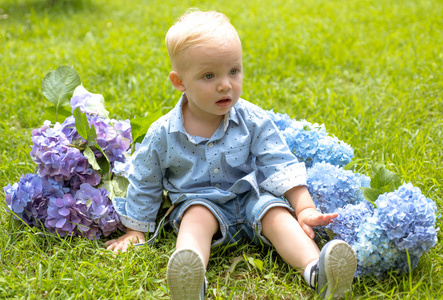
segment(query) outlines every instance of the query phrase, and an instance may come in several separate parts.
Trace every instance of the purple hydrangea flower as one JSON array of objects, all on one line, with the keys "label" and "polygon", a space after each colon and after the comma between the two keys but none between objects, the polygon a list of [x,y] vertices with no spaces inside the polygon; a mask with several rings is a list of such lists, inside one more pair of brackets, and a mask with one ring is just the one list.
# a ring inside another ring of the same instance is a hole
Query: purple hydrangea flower
[{"label": "purple hydrangea flower", "polygon": [[98,220],[98,225],[102,231],[105,237],[106,236],[107,236],[118,229],[125,232],[125,228],[123,224],[122,224],[119,216],[115,210],[111,202],[107,207],[107,210],[103,217]]},{"label": "purple hydrangea flower", "polygon": [[49,121],[45,121],[44,126],[38,129],[32,130],[32,138],[33,146],[31,152],[31,157],[38,167],[38,174],[41,176],[47,176],[55,178],[58,181],[66,180],[70,179],[76,168],[80,164],[87,162],[87,158],[83,155],[79,149],[70,146],[71,141],[63,132],[64,127],[57,122],[52,128]]},{"label": "purple hydrangea flower", "polygon": [[100,115],[107,118],[108,117],[108,113],[104,106],[104,97],[100,94],[95,94],[88,91],[81,85],[74,90],[73,96],[70,101],[73,113],[76,108],[80,108],[81,112],[94,115]]},{"label": "purple hydrangea flower", "polygon": [[74,96],[70,99],[70,103],[72,110],[72,114],[76,108],[80,108],[80,110],[83,114],[84,113],[87,111],[87,106],[88,100],[90,100],[92,99],[92,95],[89,93],[85,93],[83,94]]},{"label": "purple hydrangea flower", "polygon": [[356,204],[364,200],[364,197],[360,187],[369,187],[370,181],[369,177],[355,173],[349,170],[344,170],[343,168],[329,164],[330,163],[321,162],[313,165],[307,172],[307,186],[310,193],[317,208],[324,213],[330,213],[335,212],[338,208],[342,208],[349,204]]},{"label": "purple hydrangea flower", "polygon": [[[80,186],[80,190],[76,192],[75,196],[77,208],[82,215],[89,220],[91,220],[98,229],[102,230],[104,235],[106,236],[117,229],[124,230],[124,226],[122,224],[118,215],[114,209],[112,203],[109,199],[107,190],[99,188],[95,188],[86,183]],[[98,234],[95,238],[98,238]]]},{"label": "purple hydrangea flower", "polygon": [[136,152],[137,152],[141,145],[140,143],[136,143],[135,146],[135,151],[132,155],[130,154],[131,150],[132,149],[128,149],[126,153],[124,153],[125,157],[126,157],[124,162],[115,161],[114,164],[112,171],[113,174],[119,176],[126,178],[128,178],[129,174],[130,167],[132,163],[133,158],[136,156]]},{"label": "purple hydrangea flower", "polygon": [[66,236],[75,235],[78,225],[81,225],[81,219],[78,211],[74,207],[76,202],[70,193],[64,195],[60,198],[50,198],[49,200],[48,209],[47,214],[48,212],[47,218],[45,222],[45,226],[48,231],[59,234],[61,237]]},{"label": "purple hydrangea flower", "polygon": [[54,197],[63,197],[64,194],[70,191],[69,187],[64,186],[62,182],[58,182],[51,178],[46,178],[42,178],[42,198],[34,198],[32,202],[29,203],[27,207],[28,215],[31,221],[31,224],[35,226],[39,226],[43,225],[46,218],[47,217],[48,199]]},{"label": "purple hydrangea flower", "polygon": [[[130,121],[129,120],[121,121],[106,119],[97,115],[87,116],[90,124],[95,126],[97,135],[97,143],[107,155],[112,165],[115,161],[124,162],[126,158],[125,154],[128,150],[132,141]],[[96,157],[100,157],[103,155],[98,151],[96,151]]]},{"label": "purple hydrangea flower", "polygon": [[79,189],[81,184],[83,183],[87,183],[93,186],[97,186],[101,181],[101,177],[100,173],[92,168],[90,164],[86,161],[81,161],[76,167],[72,174],[72,177],[67,181],[67,185],[71,186],[71,188],[76,190]]},{"label": "purple hydrangea flower", "polygon": [[87,183],[80,184],[80,190],[76,191],[75,196],[76,204],[80,211],[89,219],[96,221],[103,217],[107,211],[107,207],[109,200],[107,196],[108,192],[104,189],[96,188]]}]

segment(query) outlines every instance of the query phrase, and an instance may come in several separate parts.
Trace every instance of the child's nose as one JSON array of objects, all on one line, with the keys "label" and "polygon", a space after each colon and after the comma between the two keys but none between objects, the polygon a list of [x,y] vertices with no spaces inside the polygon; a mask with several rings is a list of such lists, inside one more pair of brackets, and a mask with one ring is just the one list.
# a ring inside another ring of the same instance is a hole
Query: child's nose
[{"label": "child's nose", "polygon": [[219,83],[217,87],[218,91],[226,91],[230,89],[231,89],[232,86],[228,78],[222,78]]}]

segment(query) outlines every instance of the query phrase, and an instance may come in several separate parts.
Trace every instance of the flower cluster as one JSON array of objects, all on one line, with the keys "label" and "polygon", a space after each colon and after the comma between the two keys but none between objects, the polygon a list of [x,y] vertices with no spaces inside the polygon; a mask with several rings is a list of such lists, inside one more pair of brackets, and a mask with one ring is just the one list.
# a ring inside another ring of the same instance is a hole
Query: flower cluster
[{"label": "flower cluster", "polygon": [[50,198],[45,223],[45,227],[49,232],[56,233],[61,236],[70,235],[74,233],[89,239],[95,239],[100,237],[102,232],[105,236],[118,229],[123,229],[118,216],[114,211],[112,204],[107,197],[108,193],[105,189],[93,188],[88,182],[80,185],[80,189],[74,192],[65,194],[60,197],[56,197]]},{"label": "flower cluster", "polygon": [[32,143],[31,158],[37,165],[38,174],[27,174],[21,178],[19,182],[12,185],[8,184],[4,189],[8,207],[17,217],[29,225],[38,226],[44,226],[49,232],[63,236],[77,235],[92,239],[98,239],[102,234],[107,235],[118,229],[124,230],[119,217],[113,207],[107,190],[98,187],[105,176],[109,178],[113,176],[112,169],[114,163],[125,163],[132,142],[130,120],[122,121],[112,120],[87,110],[91,107],[100,107],[87,102],[96,99],[95,95],[86,93],[75,96],[71,99],[73,110],[78,107],[85,113],[89,126],[94,126],[96,133],[95,141],[101,149],[92,149],[96,159],[103,157],[102,150],[106,156],[111,168],[111,173],[103,174],[93,168],[84,153],[87,143],[76,130],[75,118],[72,114],[61,123],[52,124],[46,120],[42,127],[32,131]]},{"label": "flower cluster", "polygon": [[[125,162],[128,150],[130,150],[130,145],[132,141],[130,120],[121,121],[106,119],[98,115],[88,115],[88,120],[90,124],[95,126],[97,133],[97,142],[103,151],[107,153],[110,162],[113,167],[115,161],[121,162]],[[95,151],[96,157],[101,157],[101,151]]]},{"label": "flower cluster", "polygon": [[393,241],[400,250],[408,249],[410,255],[416,255],[420,256],[426,251],[435,245],[437,240],[435,227],[437,208],[435,203],[431,199],[427,198],[421,193],[420,189],[409,183],[403,185],[394,192],[380,195],[376,202],[377,208],[374,216],[378,218],[378,223],[382,229],[386,232],[389,239]]},{"label": "flower cluster", "polygon": [[370,180],[367,176],[359,174],[325,162],[320,162],[314,164],[307,172],[307,183],[308,189],[316,205],[317,209],[324,213],[328,212],[329,213],[335,212],[338,208],[342,208],[348,204],[355,204],[364,200],[364,197],[360,187],[369,187]]},{"label": "flower cluster", "polygon": [[[399,249],[390,241],[386,234],[377,223],[377,218],[373,216],[371,217],[367,217],[360,225],[357,232],[357,241],[351,245],[357,254],[358,266],[356,274],[358,276],[368,274],[372,274],[376,276],[383,276],[387,270],[396,270],[400,272],[408,272],[408,264],[406,252]],[[412,259],[412,267],[415,267],[417,262]]]},{"label": "flower cluster", "polygon": [[336,234],[335,238],[341,239],[350,244],[357,253],[358,267],[356,275],[373,274],[379,276],[390,270],[397,270],[401,272],[409,272],[409,267],[406,250],[409,254],[412,269],[416,267],[422,255],[435,245],[437,240],[435,227],[437,215],[436,205],[432,200],[425,197],[417,187],[413,187],[411,183],[406,183],[393,192],[381,194],[375,202],[376,207],[365,200],[356,204],[350,204],[337,210],[339,217],[326,227]]},{"label": "flower cluster", "polygon": [[352,147],[335,137],[328,134],[324,125],[313,124],[304,120],[298,121],[292,119],[286,114],[275,113],[272,111],[268,111],[268,114],[277,127],[281,132],[286,141],[287,145],[298,159],[303,162],[309,167],[318,162],[325,162],[342,167],[351,162],[354,154]]},{"label": "flower cluster", "polygon": [[75,122],[73,118],[69,117],[63,124],[57,122],[52,128],[49,121],[45,121],[41,128],[33,130],[31,139],[33,144],[31,152],[31,157],[38,167],[38,174],[43,177],[46,176],[54,178],[58,181],[69,180],[75,174],[80,174],[85,175],[89,173],[93,174],[95,172],[87,170],[87,158],[83,155],[79,149],[70,146],[73,140],[72,139],[75,135],[72,128],[75,128]]},{"label": "flower cluster", "polygon": [[342,208],[338,208],[338,209],[334,211],[338,213],[338,217],[331,224],[327,225],[327,229],[332,230],[335,234],[335,238],[343,240],[352,246],[358,239],[357,235],[359,227],[362,223],[366,221],[366,218],[372,216],[374,209],[373,205],[364,199],[363,201],[357,204],[348,204]]},{"label": "flower cluster", "polygon": [[35,174],[28,173],[21,177],[18,183],[14,183],[11,187],[9,183],[4,189],[6,202],[9,208],[21,219],[30,225],[38,226],[42,224],[47,216],[48,201],[50,197],[60,197],[64,194],[69,191],[69,188],[64,187],[62,183],[58,182],[51,178],[41,177]]}]

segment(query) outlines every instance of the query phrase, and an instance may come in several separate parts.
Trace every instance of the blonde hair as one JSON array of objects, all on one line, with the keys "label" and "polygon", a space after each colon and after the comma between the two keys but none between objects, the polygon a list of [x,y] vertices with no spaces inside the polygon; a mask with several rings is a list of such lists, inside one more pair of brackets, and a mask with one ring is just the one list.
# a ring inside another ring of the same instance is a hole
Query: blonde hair
[{"label": "blonde hair", "polygon": [[165,40],[169,57],[171,61],[172,67],[175,71],[182,66],[182,55],[185,50],[193,47],[206,46],[223,47],[233,40],[240,42],[237,32],[229,20],[224,14],[214,11],[202,11],[193,9],[182,15],[176,23],[167,32]]}]

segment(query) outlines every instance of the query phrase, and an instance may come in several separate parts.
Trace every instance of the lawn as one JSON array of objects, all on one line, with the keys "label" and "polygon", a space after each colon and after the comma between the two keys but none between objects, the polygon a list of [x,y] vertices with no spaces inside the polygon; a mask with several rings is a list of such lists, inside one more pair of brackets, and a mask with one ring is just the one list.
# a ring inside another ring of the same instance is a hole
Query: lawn
[{"label": "lawn", "polygon": [[[18,181],[22,173],[34,172],[35,165],[30,158],[31,130],[42,126],[47,102],[42,94],[41,83],[44,75],[62,65],[73,65],[80,75],[84,86],[91,92],[103,94],[111,117],[115,119],[128,119],[146,115],[161,108],[165,112],[172,108],[180,95],[167,80],[170,66],[164,42],[165,32],[187,8],[215,9],[226,14],[238,31],[243,45],[244,82],[242,97],[263,107],[314,123],[324,123],[329,132],[353,146],[356,158],[368,158],[357,165],[358,172],[369,174],[370,161],[380,162],[407,182],[411,183],[436,202],[440,214],[443,203],[443,2],[421,0],[363,1],[291,0],[257,1],[214,1],[134,0],[130,1],[80,0],[0,0],[0,188]],[[174,234],[167,228],[155,246],[114,256],[102,248],[104,240],[62,239],[36,233],[41,231],[18,224],[6,211],[5,196],[0,192],[0,240],[0,298],[53,299],[167,299],[166,264],[174,248]],[[273,249],[253,246],[216,248],[210,261],[208,271],[209,288],[208,297],[215,299],[309,299],[316,296],[305,285],[301,276],[287,266]],[[442,234],[439,230],[437,245],[422,258],[417,268],[408,274],[389,273],[383,278],[363,277],[355,280],[351,299],[439,299],[443,291],[443,263]],[[248,262],[248,258],[262,260],[262,272]],[[242,256],[234,270],[230,268],[233,259]],[[436,223],[441,229],[441,217]]]}]

